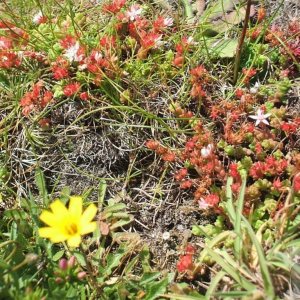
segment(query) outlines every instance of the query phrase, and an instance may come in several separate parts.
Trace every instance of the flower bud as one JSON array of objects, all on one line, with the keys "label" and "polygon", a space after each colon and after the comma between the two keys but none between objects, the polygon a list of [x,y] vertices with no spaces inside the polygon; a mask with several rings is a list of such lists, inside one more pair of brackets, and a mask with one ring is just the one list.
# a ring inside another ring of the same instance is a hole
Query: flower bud
[{"label": "flower bud", "polygon": [[59,268],[63,271],[65,271],[68,267],[68,263],[66,259],[65,258],[61,258],[63,259],[60,259],[59,264]]},{"label": "flower bud", "polygon": [[70,268],[74,267],[76,260],[75,256],[71,256],[69,260],[68,261],[68,267]]},{"label": "flower bud", "polygon": [[61,284],[63,281],[63,279],[61,277],[57,277],[56,279],[55,277],[55,281],[57,284]]},{"label": "flower bud", "polygon": [[77,274],[77,278],[80,280],[83,280],[86,276],[86,272],[82,271]]}]

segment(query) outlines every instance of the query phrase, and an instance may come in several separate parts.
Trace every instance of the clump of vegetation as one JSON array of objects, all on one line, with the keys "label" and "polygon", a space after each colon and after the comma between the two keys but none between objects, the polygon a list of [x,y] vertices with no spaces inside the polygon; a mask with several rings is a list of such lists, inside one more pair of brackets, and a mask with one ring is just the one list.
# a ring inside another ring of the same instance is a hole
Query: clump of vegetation
[{"label": "clump of vegetation", "polygon": [[295,258],[299,248],[300,158],[298,141],[300,120],[297,89],[300,58],[300,24],[296,19],[281,25],[272,21],[282,4],[270,12],[266,3],[255,4],[226,0],[191,3],[182,0],[182,8],[167,1],[154,2],[106,1],[26,1],[12,0],[3,2],[0,7],[0,129],[0,197],[2,218],[0,224],[0,298],[9,299],[232,299],[281,299],[293,292],[298,272]]}]

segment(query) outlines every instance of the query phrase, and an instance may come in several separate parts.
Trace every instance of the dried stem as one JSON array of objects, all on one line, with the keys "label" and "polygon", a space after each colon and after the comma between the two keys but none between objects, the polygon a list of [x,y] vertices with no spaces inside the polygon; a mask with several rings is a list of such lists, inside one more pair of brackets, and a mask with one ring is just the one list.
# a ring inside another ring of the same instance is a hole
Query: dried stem
[{"label": "dried stem", "polygon": [[245,16],[243,28],[241,36],[237,48],[234,66],[234,73],[233,80],[233,84],[236,84],[238,76],[238,72],[240,64],[240,61],[242,49],[244,42],[248,25],[250,15],[251,1],[252,0],[247,0],[246,14]]}]

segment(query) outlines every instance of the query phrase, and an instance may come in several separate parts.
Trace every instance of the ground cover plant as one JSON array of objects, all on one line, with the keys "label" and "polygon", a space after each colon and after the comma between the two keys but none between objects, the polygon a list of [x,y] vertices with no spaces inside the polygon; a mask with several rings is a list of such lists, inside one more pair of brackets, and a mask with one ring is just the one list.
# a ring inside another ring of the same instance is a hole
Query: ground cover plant
[{"label": "ground cover plant", "polygon": [[295,1],[245,1],[223,0],[190,2],[109,0],[63,0],[4,0],[0,7],[0,299],[265,299],[292,299],[299,291],[299,241],[300,174],[299,131],[300,5]]}]

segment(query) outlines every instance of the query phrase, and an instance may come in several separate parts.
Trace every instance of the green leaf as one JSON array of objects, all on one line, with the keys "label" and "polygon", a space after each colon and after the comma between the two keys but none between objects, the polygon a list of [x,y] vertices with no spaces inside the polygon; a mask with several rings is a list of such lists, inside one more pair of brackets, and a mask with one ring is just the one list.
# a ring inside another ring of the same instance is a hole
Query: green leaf
[{"label": "green leaf", "polygon": [[[236,298],[241,299],[241,298],[246,296],[250,296],[249,292],[247,291],[230,291],[226,292],[221,292],[214,294],[217,296],[222,297],[222,299],[226,299],[224,298],[231,299]],[[253,294],[252,292],[251,295]]]},{"label": "green leaf", "polygon": [[142,250],[139,255],[140,257],[143,270],[146,273],[151,271],[150,260],[150,252],[148,246],[144,246]]},{"label": "green leaf", "polygon": [[219,271],[212,279],[210,283],[206,293],[205,295],[206,299],[212,299],[213,294],[219,283],[224,277],[226,274],[227,273],[223,271]]},{"label": "green leaf", "polygon": [[104,214],[112,212],[117,212],[126,208],[126,205],[123,203],[117,203],[115,204],[114,204],[105,208],[104,212],[103,212]]},{"label": "green leaf", "polygon": [[130,273],[139,261],[139,256],[136,256],[127,263],[124,269],[124,274],[126,274],[126,275]]},{"label": "green leaf", "polygon": [[132,222],[134,218],[132,215],[126,215],[129,217],[126,219],[122,219],[116,222],[112,225],[110,227],[111,230],[113,230],[119,227],[125,226],[126,225]]},{"label": "green leaf", "polygon": [[60,200],[65,204],[67,203],[70,197],[71,193],[70,187],[63,187],[60,193]]},{"label": "green leaf", "polygon": [[86,266],[86,262],[84,256],[81,252],[77,251],[74,251],[73,253],[76,258],[78,262],[81,266]]},{"label": "green leaf", "polygon": [[98,205],[99,209],[101,209],[104,202],[105,194],[106,194],[107,184],[105,180],[101,180],[99,184],[98,193]]},{"label": "green leaf", "polygon": [[234,226],[234,230],[236,234],[237,235],[235,240],[234,247],[238,259],[241,259],[243,246],[242,245],[242,238],[241,223],[241,219],[243,211],[244,205],[244,199],[246,187],[246,183],[247,179],[246,173],[242,172],[244,173],[241,173],[242,180],[242,184],[239,195],[237,203],[236,216]]},{"label": "green leaf", "polygon": [[161,272],[153,272],[151,273],[144,273],[142,277],[141,276],[139,284],[142,286],[144,286],[152,281],[155,281],[155,279],[159,278],[161,274],[159,273]]},{"label": "green leaf", "polygon": [[234,223],[236,218],[236,216],[233,204],[233,199],[231,186],[233,182],[233,178],[231,177],[230,176],[227,180],[226,185],[226,201],[225,205],[226,211],[229,217],[231,222]]},{"label": "green leaf", "polygon": [[146,294],[144,298],[142,299],[147,300],[155,300],[156,298],[164,293],[165,293],[167,287],[169,282],[168,283],[168,278],[166,278],[161,281],[157,282],[156,282],[152,284],[148,287],[146,289]]},{"label": "green leaf", "polygon": [[[233,232],[228,230],[229,231],[224,231],[219,234],[212,239],[212,240],[207,243],[207,247],[211,249],[212,249],[218,245],[219,243],[223,242],[229,238],[235,238],[235,236]],[[199,259],[200,262],[203,262],[204,259],[207,255],[208,254],[206,250],[204,249],[201,253],[201,255]]]},{"label": "green leaf", "polygon": [[212,3],[210,7],[206,10],[206,12],[204,16],[210,20],[211,21],[220,17],[221,17],[226,14],[226,12],[233,8],[233,1],[231,0],[219,0],[214,3]]},{"label": "green leaf", "polygon": [[0,259],[0,269],[9,269],[10,266],[4,261],[5,260]]},{"label": "green leaf", "polygon": [[212,50],[218,57],[223,58],[231,58],[235,56],[237,47],[238,45],[238,40],[236,39],[222,39],[224,40],[219,40],[213,44],[213,46]]},{"label": "green leaf", "polygon": [[57,261],[63,256],[65,251],[64,250],[60,250],[62,251],[59,251],[53,255],[52,260],[56,262]]},{"label": "green leaf", "polygon": [[35,181],[39,191],[39,193],[43,200],[44,205],[47,206],[48,206],[49,199],[48,198],[48,192],[47,192],[45,180],[44,175],[42,171],[39,167],[37,167],[35,173]]},{"label": "green leaf", "polygon": [[211,249],[207,247],[204,248],[207,252],[217,264],[221,266],[226,273],[231,277],[246,290],[251,291],[255,290],[255,286],[243,276],[237,272],[237,269],[232,266],[222,257],[216,252]]},{"label": "green leaf", "polygon": [[100,265],[99,268],[99,272],[102,274],[103,278],[106,278],[111,275],[112,272],[114,268],[118,267],[122,258],[126,255],[126,252],[124,248],[122,247],[121,247],[114,253],[110,253],[108,254],[106,259],[106,263],[104,266]]},{"label": "green leaf", "polygon": [[174,300],[207,300],[207,298],[203,296],[200,296],[200,295],[196,297],[192,296],[185,295],[171,294],[166,294],[168,295],[164,295],[164,297]]},{"label": "green leaf", "polygon": [[259,262],[260,270],[262,275],[265,291],[270,299],[274,299],[275,297],[275,293],[270,273],[269,272],[266,259],[264,255],[263,249],[261,245],[257,239],[255,233],[252,228],[247,219],[243,216],[240,217],[243,221],[243,225],[247,230],[251,240],[255,247],[257,252]]}]

